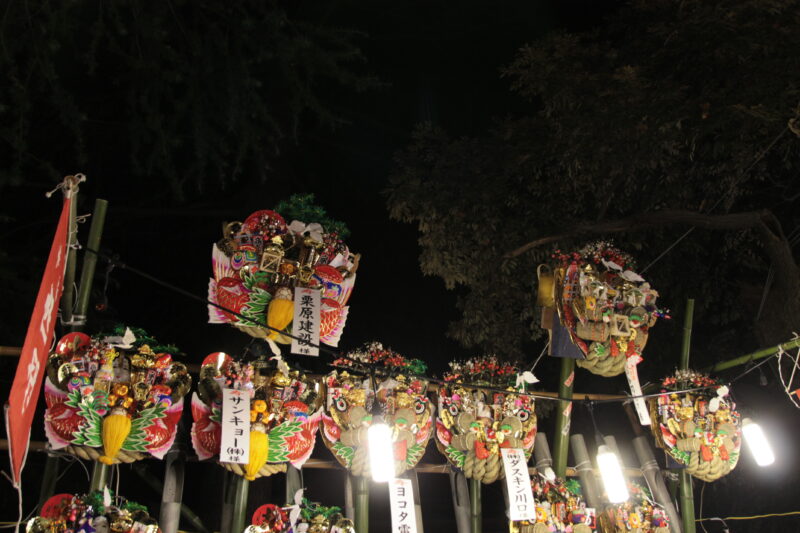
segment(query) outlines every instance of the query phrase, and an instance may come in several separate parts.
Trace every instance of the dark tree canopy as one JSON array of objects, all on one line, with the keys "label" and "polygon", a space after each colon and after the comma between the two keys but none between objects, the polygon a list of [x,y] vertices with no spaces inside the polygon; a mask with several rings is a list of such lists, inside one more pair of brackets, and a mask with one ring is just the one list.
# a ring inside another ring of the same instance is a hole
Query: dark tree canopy
[{"label": "dark tree canopy", "polygon": [[297,137],[299,124],[305,120],[333,124],[339,120],[326,104],[323,92],[336,84],[360,90],[373,82],[351,70],[362,58],[351,32],[304,22],[276,1],[208,2],[177,0],[150,2],[91,2],[71,1],[8,2],[0,22],[0,67],[6,80],[0,89],[0,136],[7,151],[0,164],[0,185],[17,184],[26,176],[46,176],[52,182],[75,168],[85,171],[88,163],[120,178],[130,178],[179,200],[210,187],[220,187],[245,174],[265,179],[271,162],[284,143]]},{"label": "dark tree canopy", "polygon": [[[675,311],[688,296],[698,299],[698,321],[711,357],[744,349],[740,327],[756,328],[750,342],[781,342],[800,326],[789,310],[800,310],[800,281],[790,242],[798,234],[796,209],[800,195],[800,77],[800,2],[741,0],[708,2],[634,1],[613,15],[599,30],[581,34],[554,33],[523,48],[503,71],[515,94],[529,102],[529,114],[498,119],[494,127],[480,137],[450,138],[440,126],[420,125],[410,146],[400,153],[387,195],[392,217],[418,225],[422,250],[419,263],[426,274],[438,276],[459,292],[462,319],[452,325],[451,335],[463,343],[516,357],[526,353],[526,344],[540,335],[534,311],[535,269],[557,247],[567,250],[594,238],[609,237],[640,260],[640,270],[652,262],[693,224],[699,226],[644,273]],[[673,210],[709,218],[730,213],[769,209],[733,227],[715,220],[707,226],[681,216],[647,224],[647,215]],[[558,234],[556,242],[511,254],[527,242]],[[774,271],[772,290],[759,315],[762,291],[770,266]],[[591,228],[605,224],[607,231],[596,233]]]}]

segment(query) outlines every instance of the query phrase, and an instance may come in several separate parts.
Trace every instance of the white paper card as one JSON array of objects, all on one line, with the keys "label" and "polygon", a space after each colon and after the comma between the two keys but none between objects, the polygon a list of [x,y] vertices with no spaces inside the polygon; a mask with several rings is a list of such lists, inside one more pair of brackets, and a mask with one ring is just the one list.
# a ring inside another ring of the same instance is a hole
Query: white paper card
[{"label": "white paper card", "polygon": [[250,399],[248,391],[223,388],[222,418],[221,431],[220,461],[234,463],[245,464],[249,461],[250,429]]},{"label": "white paper card", "polygon": [[520,449],[510,448],[501,448],[509,499],[509,519],[513,521],[522,520],[535,520],[536,516],[535,509],[535,503],[531,487],[531,483],[524,451]]},{"label": "white paper card", "polygon": [[294,295],[294,313],[292,325],[292,335],[304,340],[292,339],[291,353],[303,355],[319,356],[320,330],[320,291],[312,289],[296,287]]},{"label": "white paper card", "polygon": [[388,482],[390,497],[391,520],[392,526],[391,533],[417,533],[417,523],[414,504],[412,483],[410,479],[398,478],[394,478]]},{"label": "white paper card", "polygon": [[625,367],[626,375],[631,393],[634,398],[633,400],[636,412],[640,421],[641,425],[647,426],[651,425],[651,421],[645,399],[641,397],[642,393],[637,370],[637,356],[632,356],[627,359]]}]

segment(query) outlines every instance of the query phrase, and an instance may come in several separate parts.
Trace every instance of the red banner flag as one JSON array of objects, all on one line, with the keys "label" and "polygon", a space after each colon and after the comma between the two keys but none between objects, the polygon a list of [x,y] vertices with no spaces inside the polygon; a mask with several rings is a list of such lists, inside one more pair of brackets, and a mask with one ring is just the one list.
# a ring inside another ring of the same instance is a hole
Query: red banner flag
[{"label": "red banner flag", "polygon": [[42,380],[50,346],[52,341],[56,317],[63,288],[63,281],[67,259],[68,231],[70,204],[71,200],[68,196],[64,201],[61,213],[21,354],[8,402],[5,407],[6,430],[9,442],[9,451],[14,485],[19,488],[21,471],[23,467],[29,446],[30,432],[41,388]]}]

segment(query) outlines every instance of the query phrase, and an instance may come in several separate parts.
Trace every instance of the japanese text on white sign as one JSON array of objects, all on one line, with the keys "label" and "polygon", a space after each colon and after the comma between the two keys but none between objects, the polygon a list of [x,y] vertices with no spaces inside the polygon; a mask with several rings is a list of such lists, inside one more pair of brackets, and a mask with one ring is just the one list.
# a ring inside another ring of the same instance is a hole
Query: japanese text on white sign
[{"label": "japanese text on white sign", "polygon": [[417,525],[415,509],[413,497],[413,489],[411,479],[395,478],[388,482],[390,494],[391,521],[392,525],[391,533],[417,533]]},{"label": "japanese text on white sign", "polygon": [[229,389],[223,389],[223,398],[221,420],[221,436],[220,461],[234,463],[246,464],[249,460],[250,430],[250,399],[248,391]]},{"label": "japanese text on white sign", "polygon": [[535,520],[535,503],[531,487],[531,483],[524,451],[520,449],[510,448],[501,448],[509,499],[509,519],[514,521],[521,520]]},{"label": "japanese text on white sign", "polygon": [[636,365],[641,359],[636,356],[632,356],[627,359],[625,367],[626,375],[631,393],[634,398],[634,406],[641,424],[647,426],[651,425],[651,421],[645,399],[641,397],[643,393],[640,384]]},{"label": "japanese text on white sign", "polygon": [[319,290],[296,287],[294,297],[294,315],[292,324],[292,336],[291,353],[303,355],[319,356],[320,328],[320,295]]}]

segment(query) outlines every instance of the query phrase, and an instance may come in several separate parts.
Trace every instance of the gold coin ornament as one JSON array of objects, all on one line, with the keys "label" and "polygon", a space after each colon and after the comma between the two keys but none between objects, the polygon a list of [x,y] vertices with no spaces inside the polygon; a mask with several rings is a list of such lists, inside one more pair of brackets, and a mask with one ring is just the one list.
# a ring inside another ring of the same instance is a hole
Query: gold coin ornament
[{"label": "gold coin ornament", "polygon": [[193,449],[201,461],[220,456],[222,426],[222,388],[245,391],[250,399],[249,426],[250,446],[248,460],[246,464],[219,462],[224,468],[249,480],[286,471],[288,464],[300,469],[312,454],[321,417],[319,383],[311,377],[290,368],[282,359],[258,360],[251,362],[239,361],[222,352],[213,352],[206,357],[201,366],[198,389],[192,396],[192,415],[194,420],[191,431]]},{"label": "gold coin ornament", "polygon": [[667,514],[663,507],[654,501],[651,494],[645,487],[633,482],[629,482],[628,487],[630,498],[621,504],[609,504],[599,516],[597,530],[601,533],[669,533],[670,529]]},{"label": "gold coin ornament", "polygon": [[63,449],[83,459],[98,460],[106,464],[129,463],[150,455],[161,460],[172,445],[183,410],[183,399],[191,387],[191,378],[184,364],[175,360],[178,350],[173,346],[161,345],[144,331],[120,326],[111,334],[92,337],[78,331],[61,337],[46,366],[45,396],[46,406],[44,425],[48,441],[53,449]]},{"label": "gold coin ornament", "polygon": [[356,475],[369,476],[370,472],[367,432],[373,421],[373,405],[375,404],[385,422],[391,429],[394,451],[396,476],[415,467],[422,457],[433,430],[433,406],[427,396],[428,381],[424,376],[427,367],[421,360],[409,359],[374,341],[334,361],[335,370],[324,378],[326,396],[322,427],[324,441],[339,463]]},{"label": "gold coin ornament", "polygon": [[[692,475],[704,481],[714,481],[731,472],[738,463],[742,440],[741,419],[734,403],[728,393],[728,388],[706,375],[689,370],[678,372],[662,381],[662,394],[649,400],[651,419],[651,426],[657,445],[663,449]],[[685,392],[678,391],[696,388],[702,389]]]},{"label": "gold coin ornament", "polygon": [[584,533],[596,533],[596,510],[588,507],[583,499],[580,483],[574,479],[565,481],[561,478],[548,479],[541,474],[535,474],[531,480],[532,491],[536,504],[536,520],[513,521],[509,524],[511,533]]},{"label": "gold coin ornament", "polygon": [[52,497],[43,504],[39,515],[29,520],[26,526],[26,533],[160,533],[157,521],[150,516],[146,507],[120,497],[115,497],[109,489],[85,494],[59,494]]},{"label": "gold coin ornament", "polygon": [[[452,466],[464,473],[465,477],[490,484],[504,476],[501,448],[522,448],[528,459],[532,452],[537,429],[534,398],[510,386],[518,375],[518,369],[513,365],[499,361],[496,356],[483,356],[460,362],[450,362],[450,370],[444,377],[445,384],[440,385],[437,396],[436,443],[439,450],[448,460]],[[480,386],[503,390],[484,390]]]},{"label": "gold coin ornament", "polygon": [[332,346],[337,346],[348,316],[348,302],[353,289],[360,256],[351,252],[343,240],[350,233],[343,223],[330,219],[322,208],[313,204],[313,195],[295,195],[272,210],[258,210],[241,222],[225,223],[222,238],[212,246],[212,263],[213,277],[208,281],[209,323],[230,324],[249,335],[267,340],[271,343],[290,343],[292,339],[281,333],[292,333],[294,287],[311,288],[320,291],[320,342]]},{"label": "gold coin ornament", "polygon": [[621,374],[630,359],[639,364],[651,330],[659,318],[669,318],[667,312],[657,307],[658,293],[636,272],[633,258],[606,242],[601,241],[586,246],[577,252],[570,253],[554,252],[553,283],[548,282],[548,275],[539,270],[540,292],[552,291],[552,297],[540,294],[538,298],[540,302],[552,301],[561,323],[568,333],[572,342],[578,347],[585,357],[576,361],[577,365],[599,375],[609,377]]}]

